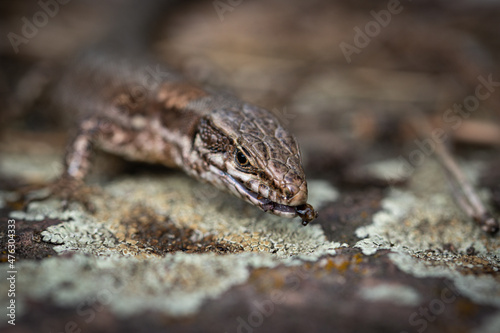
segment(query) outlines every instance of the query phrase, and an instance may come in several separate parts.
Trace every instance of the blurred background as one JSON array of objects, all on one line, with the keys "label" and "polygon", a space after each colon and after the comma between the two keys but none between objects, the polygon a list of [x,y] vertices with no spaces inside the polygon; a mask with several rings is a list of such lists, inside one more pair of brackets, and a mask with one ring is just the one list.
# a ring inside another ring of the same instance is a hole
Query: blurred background
[{"label": "blurred background", "polygon": [[[353,1],[245,0],[196,1],[182,1],[160,13],[154,28],[147,37],[150,42],[145,52],[150,52],[193,81],[230,93],[271,110],[295,133],[302,148],[307,178],[326,180],[339,190],[340,199],[323,207],[317,221],[328,239],[353,246],[359,240],[354,230],[372,222],[372,216],[381,209],[381,201],[392,187],[409,188],[420,198],[427,198],[444,175],[433,167],[418,181],[411,181],[417,169],[435,158],[438,145],[444,146],[455,160],[475,176],[473,181],[489,192],[485,203],[497,217],[500,209],[500,103],[500,2],[491,0],[425,1],[387,0]],[[66,143],[67,128],[58,116],[51,113],[43,96],[44,89],[65,67],[70,59],[104,37],[123,16],[134,23],[134,17],[120,1],[70,1],[44,0],[38,1],[0,1],[0,189],[14,189],[26,183],[40,183],[61,173],[59,162]],[[303,328],[308,315],[318,319],[317,328],[324,323],[340,323],[352,331],[378,327],[380,332],[396,327],[408,327],[408,315],[414,308],[394,317],[384,304],[365,308],[366,302],[352,297],[358,287],[351,285],[340,291],[326,288],[330,280],[317,283],[315,274],[297,293],[299,301],[291,305],[292,312],[280,311],[271,321],[277,328],[292,315]],[[428,332],[454,331],[452,326],[469,331],[487,314],[499,310],[491,305],[479,306],[467,300],[450,307]],[[444,217],[442,223],[429,227],[428,221],[420,219],[411,227],[417,238],[430,234],[431,241],[418,243],[437,251],[456,251]],[[143,165],[123,165],[116,159],[98,166],[93,179],[112,179],[117,172],[158,171]],[[224,309],[234,307],[227,297],[201,315],[205,323],[216,325],[213,318],[224,318]],[[377,262],[371,256],[368,264],[381,269],[380,280],[390,275],[399,282],[407,280],[384,258]],[[498,276],[498,259],[496,255],[496,266],[491,262],[462,274]],[[440,282],[430,279],[424,282],[411,280],[420,292],[439,290]],[[474,241],[486,244],[488,253],[498,253],[498,244],[478,232]],[[311,295],[324,295],[330,298],[318,303],[314,315],[308,311],[315,301]],[[267,285],[265,273],[253,281],[250,289]],[[330,308],[337,296],[351,306]],[[357,253],[345,251],[346,260],[358,260]],[[250,292],[242,287],[239,306]],[[391,303],[391,312],[401,308]],[[407,232],[398,229],[396,237]],[[462,234],[461,245],[468,236]]]},{"label": "blurred background", "polygon": [[[407,118],[417,111],[424,113],[433,127],[443,129],[451,147],[460,147],[463,154],[471,149],[494,156],[500,142],[498,84],[500,75],[497,64],[500,43],[498,13],[500,4],[494,1],[354,1],[347,3],[336,1],[241,1],[189,1],[164,11],[150,37],[150,51],[192,80],[233,93],[248,101],[261,105],[280,115],[299,138],[304,151],[308,172],[337,181],[346,181],[343,167],[402,155],[410,163],[408,154],[419,147],[414,143],[415,132],[408,128]],[[23,137],[26,131],[43,131],[55,144],[61,141],[54,132],[60,120],[45,110],[41,96],[45,86],[71,57],[103,37],[124,13],[120,1],[89,1],[60,2],[3,1],[0,5],[2,38],[0,68],[1,118],[4,149],[10,149],[9,136]],[[494,82],[482,100],[474,99],[476,89],[484,80]],[[454,110],[454,105],[469,103],[465,111]]]}]

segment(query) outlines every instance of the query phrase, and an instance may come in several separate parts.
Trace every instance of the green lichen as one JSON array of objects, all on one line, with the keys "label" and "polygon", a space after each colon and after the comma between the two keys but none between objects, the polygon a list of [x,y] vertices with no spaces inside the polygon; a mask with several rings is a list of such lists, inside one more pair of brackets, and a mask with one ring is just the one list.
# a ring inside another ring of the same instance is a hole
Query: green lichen
[{"label": "green lichen", "polygon": [[[418,169],[412,176],[409,189],[391,189],[382,202],[382,210],[373,216],[373,223],[356,229],[356,235],[362,239],[354,246],[361,249],[364,254],[371,255],[381,249],[388,249],[392,251],[390,257],[397,267],[407,273],[420,278],[433,277],[440,277],[452,280],[457,289],[462,294],[480,304],[500,305],[500,281],[498,277],[500,252],[500,242],[498,238],[487,235],[458,208],[450,196],[445,179],[438,165],[432,161]],[[478,164],[464,166],[472,180],[478,173]],[[467,249],[473,249],[473,254],[469,255]]]},{"label": "green lichen", "polygon": [[[61,220],[59,224],[49,227],[41,233],[42,241],[56,245],[55,250],[60,253],[72,253],[71,258],[66,256],[47,258],[41,261],[23,261],[18,263],[18,288],[22,291],[17,299],[21,316],[26,299],[52,300],[57,305],[74,307],[77,315],[85,321],[95,309],[90,304],[95,301],[103,303],[118,315],[125,316],[151,310],[178,316],[193,314],[205,300],[219,296],[233,286],[246,282],[252,268],[273,267],[280,265],[300,265],[305,260],[315,260],[324,254],[333,254],[340,244],[328,241],[319,225],[302,226],[299,219],[286,219],[264,213],[234,197],[192,179],[181,173],[174,172],[159,176],[122,177],[101,186],[106,195],[91,197],[98,209],[94,215],[88,213],[78,204],[72,204],[68,210],[62,211],[59,200],[55,199],[30,204],[26,212],[16,211],[10,214],[10,218],[39,221],[49,218]],[[178,226],[194,229],[201,236],[213,234],[223,239],[232,235],[253,235],[252,241],[270,244],[270,252],[260,252],[223,255],[173,253],[163,257],[135,256],[128,251],[130,244],[117,238],[113,231],[125,219],[130,219],[130,210],[136,204],[152,209],[155,213],[166,217]],[[310,181],[311,202],[317,210],[326,202],[335,200],[338,194],[326,181]],[[2,307],[7,300],[2,294],[0,301]],[[1,289],[6,282],[2,280],[0,284]],[[0,269],[6,268],[1,264]]]}]

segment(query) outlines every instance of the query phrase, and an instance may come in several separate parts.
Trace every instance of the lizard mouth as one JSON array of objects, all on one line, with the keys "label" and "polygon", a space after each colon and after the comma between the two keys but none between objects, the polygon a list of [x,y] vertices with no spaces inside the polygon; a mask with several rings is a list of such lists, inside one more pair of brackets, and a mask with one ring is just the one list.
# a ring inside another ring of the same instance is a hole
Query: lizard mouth
[{"label": "lizard mouth", "polygon": [[249,189],[240,182],[230,175],[218,169],[216,170],[225,184],[232,192],[246,201],[258,207],[264,211],[280,216],[291,218],[298,216],[302,218],[302,225],[306,225],[317,217],[317,213],[312,206],[306,203],[298,206],[290,206],[271,201],[270,199],[262,197],[261,195]]}]

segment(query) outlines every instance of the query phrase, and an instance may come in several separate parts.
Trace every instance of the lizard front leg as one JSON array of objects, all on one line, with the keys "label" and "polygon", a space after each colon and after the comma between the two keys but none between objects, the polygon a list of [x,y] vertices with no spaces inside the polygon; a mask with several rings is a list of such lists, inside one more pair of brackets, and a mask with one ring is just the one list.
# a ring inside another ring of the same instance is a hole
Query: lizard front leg
[{"label": "lizard front leg", "polygon": [[64,159],[64,172],[61,178],[71,179],[72,181],[83,182],[91,167],[91,160],[93,152],[93,147],[99,134],[102,130],[103,121],[95,117],[91,117],[81,122],[76,135],[71,142],[67,149]]},{"label": "lizard front leg", "polygon": [[85,208],[91,212],[95,211],[95,208],[89,199],[90,194],[95,193],[96,189],[85,185],[84,180],[90,170],[92,162],[93,148],[99,139],[107,130],[108,126],[108,122],[102,119],[95,117],[89,117],[81,122],[75,135],[68,146],[64,159],[64,170],[61,176],[48,186],[48,194],[40,197],[36,197],[26,198],[26,194],[32,195],[33,188],[21,192],[25,207],[32,202],[45,200],[51,197],[61,198],[65,210],[70,202],[78,202],[84,205]]}]

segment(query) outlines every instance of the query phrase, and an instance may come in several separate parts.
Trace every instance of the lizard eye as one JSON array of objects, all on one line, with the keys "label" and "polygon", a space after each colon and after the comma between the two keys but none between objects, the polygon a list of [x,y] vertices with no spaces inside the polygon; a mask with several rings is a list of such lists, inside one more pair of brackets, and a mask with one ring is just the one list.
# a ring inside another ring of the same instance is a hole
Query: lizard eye
[{"label": "lizard eye", "polygon": [[239,150],[237,150],[235,158],[237,162],[240,166],[245,167],[249,166],[249,162],[247,157]]}]

